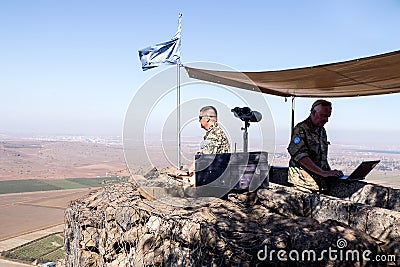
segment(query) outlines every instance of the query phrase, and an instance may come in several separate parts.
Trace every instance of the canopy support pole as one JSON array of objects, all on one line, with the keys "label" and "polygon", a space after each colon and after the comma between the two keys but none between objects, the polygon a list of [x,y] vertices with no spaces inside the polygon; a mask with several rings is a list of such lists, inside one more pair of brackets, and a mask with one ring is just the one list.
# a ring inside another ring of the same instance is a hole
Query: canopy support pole
[{"label": "canopy support pole", "polygon": [[295,96],[292,96],[291,101],[291,135],[292,137],[294,127],[295,111]]}]

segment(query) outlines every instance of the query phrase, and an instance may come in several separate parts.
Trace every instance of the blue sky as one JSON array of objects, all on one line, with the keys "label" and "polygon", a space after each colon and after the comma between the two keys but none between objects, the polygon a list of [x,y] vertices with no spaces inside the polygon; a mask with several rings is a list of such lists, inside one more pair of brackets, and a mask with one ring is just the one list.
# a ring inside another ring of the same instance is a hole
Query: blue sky
[{"label": "blue sky", "polygon": [[[1,0],[0,5],[0,89],[1,93],[0,118],[0,133],[11,134],[72,134],[95,135],[121,135],[126,111],[131,100],[140,86],[164,67],[142,72],[138,55],[139,49],[170,39],[176,32],[179,11],[183,13],[182,28],[182,62],[205,61],[223,64],[239,70],[248,71],[275,70],[317,65],[347,60],[400,50],[400,2],[396,0],[388,1],[337,1],[208,1],[128,1],[74,0],[70,1],[22,0]],[[334,110],[330,121],[326,126],[331,140],[337,143],[377,143],[397,145],[400,132],[399,106],[400,98],[400,94],[357,98],[332,99]],[[283,98],[267,96],[274,118],[277,135],[286,138],[290,123],[290,101],[285,102]],[[296,122],[307,117],[309,107],[315,99],[296,99]]]}]

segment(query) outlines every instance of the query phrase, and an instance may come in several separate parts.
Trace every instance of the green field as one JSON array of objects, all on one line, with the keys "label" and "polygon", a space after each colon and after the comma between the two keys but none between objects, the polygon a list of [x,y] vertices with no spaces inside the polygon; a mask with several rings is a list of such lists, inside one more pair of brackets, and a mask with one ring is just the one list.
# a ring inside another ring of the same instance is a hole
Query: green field
[{"label": "green field", "polygon": [[63,242],[63,238],[62,233],[56,233],[33,241],[16,248],[12,249],[8,251],[4,251],[1,255],[6,258],[12,259],[16,259],[21,261],[30,262],[37,260],[42,263],[47,262],[53,262],[64,257]]},{"label": "green field", "polygon": [[36,179],[16,180],[12,180],[0,181],[0,194],[29,192],[57,190],[68,189],[84,188],[91,187],[99,187],[106,182],[117,182],[126,181],[128,177],[113,176],[115,177],[84,178],[76,178],[58,179],[50,180]]},{"label": "green field", "polygon": [[42,145],[34,144],[4,144],[3,147],[6,148],[40,148],[44,147]]}]

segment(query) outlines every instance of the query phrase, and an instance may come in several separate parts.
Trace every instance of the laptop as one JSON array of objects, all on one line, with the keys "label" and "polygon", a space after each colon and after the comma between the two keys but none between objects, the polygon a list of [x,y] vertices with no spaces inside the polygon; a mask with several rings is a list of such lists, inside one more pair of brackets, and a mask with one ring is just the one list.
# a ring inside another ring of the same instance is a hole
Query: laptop
[{"label": "laptop", "polygon": [[369,173],[380,161],[381,160],[376,160],[372,161],[365,161],[361,162],[357,168],[349,175],[344,175],[340,177],[339,178],[339,179],[344,180],[360,180],[365,179],[365,178]]}]

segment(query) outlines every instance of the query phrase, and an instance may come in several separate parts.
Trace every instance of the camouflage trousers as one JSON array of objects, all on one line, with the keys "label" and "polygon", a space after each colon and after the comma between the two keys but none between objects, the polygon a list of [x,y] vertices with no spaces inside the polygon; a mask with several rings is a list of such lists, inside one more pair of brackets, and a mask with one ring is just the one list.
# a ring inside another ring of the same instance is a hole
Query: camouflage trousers
[{"label": "camouflage trousers", "polygon": [[304,169],[296,167],[289,167],[288,176],[288,182],[292,184],[296,189],[307,192],[319,191],[323,191],[327,190],[327,185],[325,180],[323,179],[318,179],[318,182],[306,171]]}]

